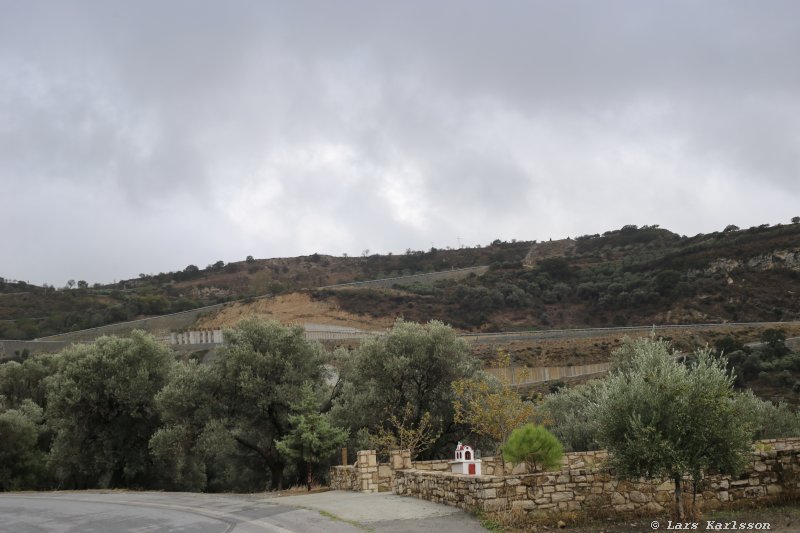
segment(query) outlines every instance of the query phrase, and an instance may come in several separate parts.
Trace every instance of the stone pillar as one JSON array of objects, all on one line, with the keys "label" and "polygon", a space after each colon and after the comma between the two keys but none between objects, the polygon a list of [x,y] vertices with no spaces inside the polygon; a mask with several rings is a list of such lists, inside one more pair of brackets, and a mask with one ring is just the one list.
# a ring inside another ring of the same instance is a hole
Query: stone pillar
[{"label": "stone pillar", "polygon": [[413,468],[412,463],[411,454],[411,450],[401,450],[402,466],[403,469],[409,469]]},{"label": "stone pillar", "polygon": [[356,474],[356,478],[358,486],[357,490],[361,492],[369,493],[378,491],[378,470],[376,450],[363,450],[357,452]]},{"label": "stone pillar", "polygon": [[403,459],[401,455],[402,450],[390,450],[389,455],[390,453],[390,466],[392,470],[399,470],[404,468]]}]

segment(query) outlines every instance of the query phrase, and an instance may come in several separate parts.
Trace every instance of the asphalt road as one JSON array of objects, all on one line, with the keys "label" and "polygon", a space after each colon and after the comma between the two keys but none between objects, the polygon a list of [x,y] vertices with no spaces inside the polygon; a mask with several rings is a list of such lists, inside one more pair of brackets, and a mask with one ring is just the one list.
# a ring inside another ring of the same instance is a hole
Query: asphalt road
[{"label": "asphalt road", "polygon": [[468,533],[485,531],[475,519],[458,509],[391,494],[363,494],[335,491],[318,494],[283,497],[272,497],[264,494],[242,495],[110,491],[104,492],[71,491],[39,493],[8,493],[0,495],[0,533],[155,533],[170,532],[203,533],[295,533],[318,532],[343,533],[371,531],[378,533],[431,531]]}]

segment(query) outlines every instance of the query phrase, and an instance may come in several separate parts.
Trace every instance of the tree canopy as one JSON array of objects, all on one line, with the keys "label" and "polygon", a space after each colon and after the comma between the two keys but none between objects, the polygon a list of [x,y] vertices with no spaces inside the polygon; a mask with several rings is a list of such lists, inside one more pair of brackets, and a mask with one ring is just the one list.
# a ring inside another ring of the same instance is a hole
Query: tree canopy
[{"label": "tree canopy", "polygon": [[275,322],[267,322],[257,318],[249,318],[242,321],[234,328],[225,332],[225,343],[209,366],[185,369],[159,394],[158,402],[167,423],[150,445],[161,459],[169,462],[172,450],[179,449],[185,457],[181,462],[172,466],[175,478],[190,482],[213,465],[216,458],[245,454],[269,472],[269,481],[272,488],[282,488],[286,457],[277,450],[276,443],[290,433],[292,406],[301,401],[304,385],[324,389],[323,351],[318,344],[307,341],[302,327],[287,327]]},{"label": "tree canopy", "polygon": [[610,453],[610,463],[619,477],[668,477],[675,482],[676,503],[682,518],[685,510],[681,492],[681,479],[687,475],[693,482],[693,490],[708,469],[734,475],[743,468],[752,440],[753,431],[742,404],[733,389],[733,378],[726,369],[724,360],[716,359],[708,349],[695,352],[696,362],[686,365],[674,358],[666,341],[644,339],[629,344],[623,352],[626,356],[618,361],[618,369],[604,381],[593,414],[597,420],[598,440]]},{"label": "tree canopy", "polygon": [[301,468],[305,470],[307,489],[311,490],[313,466],[331,456],[347,440],[347,431],[338,428],[331,425],[326,415],[319,413],[319,402],[309,384],[302,386],[299,400],[291,406],[292,414],[288,416],[290,429],[284,438],[277,442],[276,446],[283,457],[300,462]]},{"label": "tree canopy", "polygon": [[[512,431],[532,421],[537,413],[533,403],[522,398],[517,390],[509,387],[509,383],[480,371],[475,376],[458,380],[453,383],[455,421],[469,426],[475,433],[489,438],[498,449],[502,456],[502,446]],[[497,367],[508,367],[509,357],[501,353],[496,362]]]},{"label": "tree canopy", "polygon": [[[452,404],[454,397],[452,383],[459,379],[472,376],[476,368],[476,362],[470,355],[467,343],[458,337],[453,329],[438,321],[420,324],[398,320],[388,334],[367,340],[342,365],[342,378],[344,382],[340,398],[336,402],[334,413],[337,421],[355,433],[363,429],[376,433],[379,427],[392,431],[388,423],[392,415],[399,419],[405,419],[413,427],[418,427],[428,412],[431,431],[441,435],[428,453],[435,454],[437,450],[457,441]],[[411,410],[411,417],[404,416],[408,405]]]},{"label": "tree canopy", "polygon": [[155,474],[147,443],[160,422],[154,399],[155,395],[166,383],[174,364],[174,357],[167,347],[142,331],[134,331],[130,338],[103,337],[90,344],[74,345],[60,354],[60,368],[48,381],[46,417],[55,434],[50,454],[58,479],[79,488],[146,486],[153,481]]}]

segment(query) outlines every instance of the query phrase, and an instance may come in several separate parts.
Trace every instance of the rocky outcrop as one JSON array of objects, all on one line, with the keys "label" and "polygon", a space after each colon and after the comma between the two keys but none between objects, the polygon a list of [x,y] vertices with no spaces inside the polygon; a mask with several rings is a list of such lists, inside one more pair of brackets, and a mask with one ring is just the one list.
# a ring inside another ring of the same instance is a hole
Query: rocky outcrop
[{"label": "rocky outcrop", "polygon": [[800,249],[793,249],[791,250],[778,250],[774,251],[770,254],[758,255],[745,260],[722,258],[715,261],[710,264],[707,270],[713,272],[722,272],[726,273],[744,269],[754,271],[764,271],[779,268],[800,271]]}]

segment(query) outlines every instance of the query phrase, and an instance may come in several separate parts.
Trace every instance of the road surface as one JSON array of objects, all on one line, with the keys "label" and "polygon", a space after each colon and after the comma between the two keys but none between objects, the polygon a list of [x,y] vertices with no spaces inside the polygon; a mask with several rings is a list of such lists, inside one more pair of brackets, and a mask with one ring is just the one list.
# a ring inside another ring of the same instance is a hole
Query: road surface
[{"label": "road surface", "polygon": [[370,531],[378,533],[430,531],[468,533],[485,531],[474,518],[457,509],[428,502],[389,494],[364,494],[335,491],[318,494],[278,497],[263,494],[243,495],[110,491],[70,491],[66,492],[33,492],[0,494],[0,533],[167,533],[298,533],[315,532],[348,533]]}]

